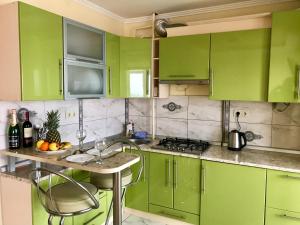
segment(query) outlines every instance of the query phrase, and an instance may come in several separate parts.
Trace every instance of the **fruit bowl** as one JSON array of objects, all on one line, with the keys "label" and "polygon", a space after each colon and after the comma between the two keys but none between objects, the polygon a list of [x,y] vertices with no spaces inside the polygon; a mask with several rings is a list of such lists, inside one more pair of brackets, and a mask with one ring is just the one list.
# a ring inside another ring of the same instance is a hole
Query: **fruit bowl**
[{"label": "fruit bowl", "polygon": [[70,142],[61,142],[61,144],[55,143],[50,143],[45,140],[41,140],[36,143],[36,145],[35,150],[40,153],[51,155],[58,154],[62,154],[69,150],[72,146]]}]

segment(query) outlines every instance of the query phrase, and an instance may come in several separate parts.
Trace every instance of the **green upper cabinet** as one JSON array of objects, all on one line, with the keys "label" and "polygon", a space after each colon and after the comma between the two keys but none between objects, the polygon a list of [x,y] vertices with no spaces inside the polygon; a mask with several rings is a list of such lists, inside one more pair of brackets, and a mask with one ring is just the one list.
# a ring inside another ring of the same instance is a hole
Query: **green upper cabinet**
[{"label": "green upper cabinet", "polygon": [[173,208],[173,171],[172,167],[173,157],[172,155],[168,155],[155,153],[151,153],[150,156],[149,182],[149,203],[170,208]]},{"label": "green upper cabinet", "polygon": [[270,29],[260,29],[256,30],[251,30],[231,32],[211,34],[211,54],[210,93],[210,99],[219,100],[232,100],[255,101],[267,101],[268,89],[269,60],[270,38]]},{"label": "green upper cabinet", "polygon": [[63,30],[62,17],[26,4],[19,2],[19,25],[21,65],[21,76],[22,100],[58,100],[63,99],[63,79],[62,75],[63,71]]},{"label": "green upper cabinet", "polygon": [[270,64],[269,87],[269,91],[268,102],[298,102],[300,99],[300,33],[300,11],[290,11],[288,12],[277,12],[273,14],[272,21],[272,28],[271,49]]},{"label": "green upper cabinet", "polygon": [[107,72],[106,70],[107,78],[107,89],[106,87],[107,93],[106,97],[120,97],[120,37],[116,35],[114,35],[110,33],[106,33],[106,66]]},{"label": "green upper cabinet", "polygon": [[200,210],[200,192],[201,194],[200,185],[200,178],[201,164],[201,160],[179,156],[174,156],[174,162],[173,160],[174,170],[174,207],[175,209],[195,214],[199,214]]},{"label": "green upper cabinet", "polygon": [[[148,196],[149,174],[149,152],[142,152],[144,162],[144,166],[142,174],[139,183],[127,188],[126,195],[126,207],[127,207],[143,211],[148,212],[148,205],[149,201]],[[140,167],[140,163],[138,163],[134,165],[133,164],[132,169],[135,177],[138,173]]]},{"label": "green upper cabinet", "polygon": [[174,80],[192,80],[209,79],[209,65],[210,43],[210,34],[206,34],[204,35],[200,35],[180,36],[176,37],[164,38],[160,39],[159,60],[159,76],[161,81]]},{"label": "green upper cabinet", "polygon": [[201,206],[201,220],[200,225],[264,225],[265,201],[266,170],[264,169],[254,168],[215,162],[203,161],[202,164],[202,183]]},{"label": "green upper cabinet", "polygon": [[126,37],[121,37],[120,40],[120,97],[150,97],[150,79],[151,57],[151,39],[147,39]]}]

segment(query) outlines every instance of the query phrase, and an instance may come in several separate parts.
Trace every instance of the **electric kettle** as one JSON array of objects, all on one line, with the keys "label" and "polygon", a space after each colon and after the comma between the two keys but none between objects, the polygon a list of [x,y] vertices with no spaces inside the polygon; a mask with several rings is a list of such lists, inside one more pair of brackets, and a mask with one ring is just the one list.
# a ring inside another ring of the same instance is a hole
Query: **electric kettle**
[{"label": "electric kettle", "polygon": [[[241,132],[237,130],[231,130],[229,134],[228,145],[228,149],[231,150],[235,151],[239,151],[248,144],[246,138],[245,133]],[[243,141],[243,145],[242,143]]]}]

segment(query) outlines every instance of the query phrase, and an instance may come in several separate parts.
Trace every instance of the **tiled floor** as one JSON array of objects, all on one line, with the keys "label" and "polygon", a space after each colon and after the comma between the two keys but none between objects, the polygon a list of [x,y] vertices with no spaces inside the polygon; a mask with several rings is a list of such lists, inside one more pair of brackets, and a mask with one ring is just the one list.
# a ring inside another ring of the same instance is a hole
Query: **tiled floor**
[{"label": "tiled floor", "polygon": [[130,215],[123,221],[122,225],[166,225],[161,223],[156,222],[140,217],[138,217],[134,215]]}]

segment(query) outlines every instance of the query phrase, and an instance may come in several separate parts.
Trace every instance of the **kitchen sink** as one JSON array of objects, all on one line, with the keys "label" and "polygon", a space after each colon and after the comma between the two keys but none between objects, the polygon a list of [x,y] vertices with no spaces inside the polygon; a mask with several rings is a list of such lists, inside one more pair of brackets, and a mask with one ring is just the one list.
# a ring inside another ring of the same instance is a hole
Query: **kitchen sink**
[{"label": "kitchen sink", "polygon": [[138,145],[147,144],[151,143],[152,141],[149,139],[139,139],[132,138],[128,139],[128,140]]}]

